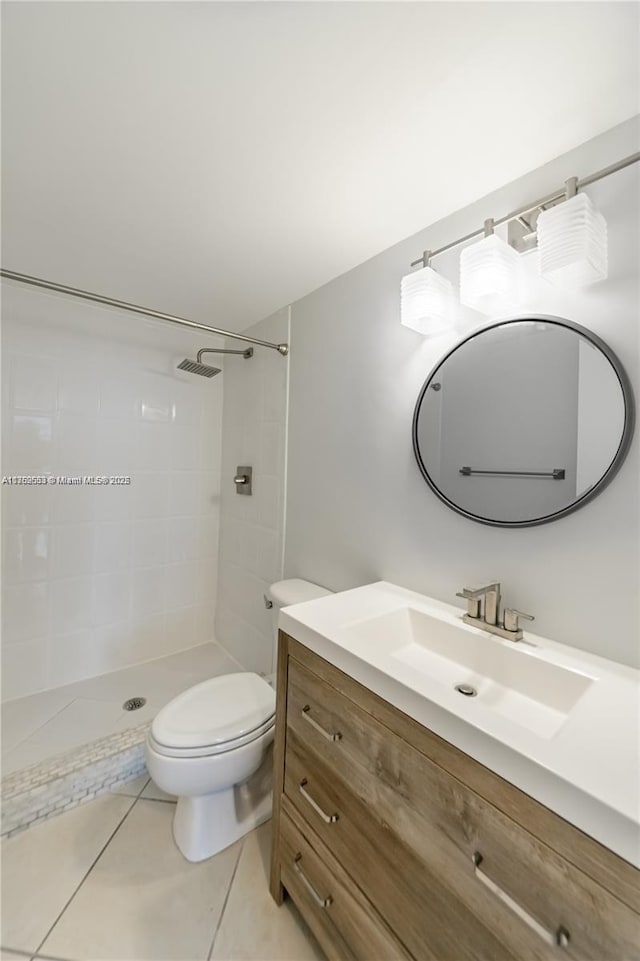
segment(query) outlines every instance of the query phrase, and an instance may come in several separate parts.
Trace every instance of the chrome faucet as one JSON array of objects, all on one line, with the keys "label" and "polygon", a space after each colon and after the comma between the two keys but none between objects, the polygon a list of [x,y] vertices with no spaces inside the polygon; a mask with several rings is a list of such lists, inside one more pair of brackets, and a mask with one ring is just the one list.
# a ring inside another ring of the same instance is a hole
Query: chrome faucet
[{"label": "chrome faucet", "polygon": [[[514,641],[519,641],[524,637],[519,622],[520,617],[533,622],[533,616],[512,608],[505,608],[503,622],[500,624],[500,605],[501,595],[500,584],[496,582],[480,589],[465,588],[455,595],[467,600],[467,611],[462,618],[464,622],[480,628],[498,636]],[[484,614],[481,610],[481,601],[484,596]]]}]

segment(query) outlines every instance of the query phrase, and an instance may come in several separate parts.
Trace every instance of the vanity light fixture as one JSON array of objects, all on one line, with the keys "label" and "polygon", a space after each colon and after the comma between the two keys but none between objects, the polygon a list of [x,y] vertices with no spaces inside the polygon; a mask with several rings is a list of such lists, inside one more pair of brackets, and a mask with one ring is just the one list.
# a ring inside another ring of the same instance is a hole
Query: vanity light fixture
[{"label": "vanity light fixture", "polygon": [[566,200],[550,209],[541,211],[537,220],[537,228],[540,275],[551,283],[568,288],[585,286],[607,278],[607,224],[602,214],[597,211],[586,194],[577,192],[577,177],[566,181]]},{"label": "vanity light fixture", "polygon": [[427,336],[432,336],[449,331],[453,326],[455,297],[452,283],[433,269],[430,265],[431,251],[424,251],[422,258],[414,264],[422,263],[422,268],[403,277],[401,283],[401,324]]},{"label": "vanity light fixture", "polygon": [[521,264],[519,255],[508,243],[494,233],[494,221],[490,218],[484,222],[484,237],[476,243],[464,249],[460,256],[460,299],[462,303],[483,313],[488,314],[511,308],[521,298]]},{"label": "vanity light fixture", "polygon": [[[578,192],[587,186],[640,162],[640,151],[583,178],[567,180],[563,188],[516,209],[498,219],[485,221],[485,225],[434,250],[425,252],[422,258],[411,263],[412,267],[422,264],[422,269],[402,279],[401,323],[423,333],[434,334],[450,328],[446,322],[447,314],[437,296],[436,291],[453,303],[453,287],[430,267],[430,261],[437,256],[485,235],[479,242],[464,249],[461,256],[461,302],[487,313],[511,307],[519,299],[521,263],[517,251],[525,253],[539,246],[540,274],[554,283],[568,287],[592,283],[607,276],[607,224],[587,196]],[[493,228],[503,224],[509,227],[508,244],[493,233]]]}]

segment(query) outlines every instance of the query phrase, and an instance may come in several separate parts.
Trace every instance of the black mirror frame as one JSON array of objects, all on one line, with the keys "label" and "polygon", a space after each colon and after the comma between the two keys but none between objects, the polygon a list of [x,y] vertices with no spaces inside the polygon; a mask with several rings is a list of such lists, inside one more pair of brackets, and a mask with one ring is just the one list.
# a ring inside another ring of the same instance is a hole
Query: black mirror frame
[{"label": "black mirror frame", "polygon": [[[471,520],[490,526],[506,528],[517,528],[537,526],[557,520],[581,508],[604,490],[619,470],[629,450],[633,437],[635,422],[635,407],[632,386],[624,368],[616,355],[600,337],[578,324],[553,315],[526,314],[520,316],[491,322],[474,330],[460,341],[440,359],[430,372],[420,392],[415,406],[412,427],[413,450],[420,470],[428,485],[440,500],[453,510]],[[567,507],[559,511],[526,521],[504,521],[492,520],[465,510],[449,499],[435,484],[430,477],[421,455],[418,443],[418,421],[421,405],[430,382],[449,357],[471,340],[483,333],[495,328],[520,323],[524,321],[540,321],[573,330],[600,350],[609,361],[618,379],[622,391],[624,404],[624,424],[621,439],[616,453],[607,470],[596,484]]]}]

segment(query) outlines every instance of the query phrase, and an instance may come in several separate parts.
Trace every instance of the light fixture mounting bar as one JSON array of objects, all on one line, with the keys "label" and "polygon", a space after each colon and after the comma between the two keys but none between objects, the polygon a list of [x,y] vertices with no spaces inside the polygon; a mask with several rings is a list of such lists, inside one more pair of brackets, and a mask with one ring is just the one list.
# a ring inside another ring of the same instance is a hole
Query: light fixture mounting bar
[{"label": "light fixture mounting bar", "polygon": [[[640,161],[640,152],[637,152],[582,179],[570,178],[562,188],[536,201],[527,204],[493,221],[494,227],[513,221],[544,208],[562,202],[572,195],[571,191],[577,191]],[[430,252],[430,259],[437,256],[478,237],[485,235],[485,225]],[[423,256],[409,265],[413,267],[423,263]]]}]

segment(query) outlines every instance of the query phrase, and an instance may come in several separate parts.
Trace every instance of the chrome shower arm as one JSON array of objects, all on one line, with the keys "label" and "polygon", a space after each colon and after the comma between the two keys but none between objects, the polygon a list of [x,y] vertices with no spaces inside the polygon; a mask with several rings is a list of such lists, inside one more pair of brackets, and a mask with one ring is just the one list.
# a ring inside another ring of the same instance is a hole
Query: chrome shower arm
[{"label": "chrome shower arm", "polygon": [[201,364],[202,355],[206,353],[212,353],[225,354],[240,355],[247,359],[253,357],[253,348],[247,348],[243,350],[223,349],[209,348],[203,348],[198,351],[197,358],[197,362]]}]

